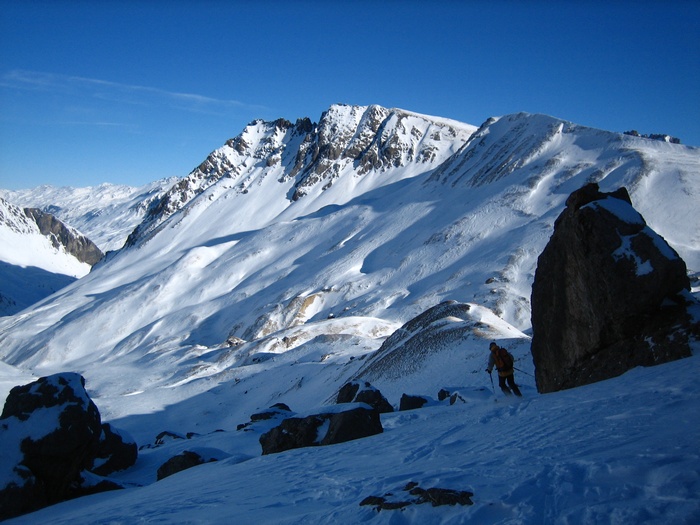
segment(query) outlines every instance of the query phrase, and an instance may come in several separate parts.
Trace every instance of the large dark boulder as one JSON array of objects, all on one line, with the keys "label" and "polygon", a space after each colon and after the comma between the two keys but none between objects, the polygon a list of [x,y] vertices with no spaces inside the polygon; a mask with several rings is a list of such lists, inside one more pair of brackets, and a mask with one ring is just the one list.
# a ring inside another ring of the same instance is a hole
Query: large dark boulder
[{"label": "large dark boulder", "polygon": [[381,433],[383,431],[378,410],[365,405],[355,405],[346,410],[317,414],[304,417],[291,417],[282,421],[280,425],[261,435],[260,440],[263,455],[280,452],[292,449],[313,446],[324,446],[348,441]]},{"label": "large dark boulder", "polygon": [[418,409],[423,407],[429,400],[421,396],[409,395],[404,393],[400,400],[400,404],[399,411],[404,411]]},{"label": "large dark boulder", "polygon": [[83,377],[74,373],[64,373],[42,378],[30,384],[13,388],[6,401],[0,420],[0,440],[2,444],[2,465],[0,469],[0,519],[31,511],[69,498],[71,485],[79,483],[81,470],[90,467],[98,447],[102,429],[99,411],[85,391]]},{"label": "large dark boulder", "polygon": [[633,207],[624,187],[612,193],[602,193],[596,184],[588,184],[567,198],[566,208],[555,222],[553,235],[538,260],[532,291],[532,349],[538,391],[543,393],[582,385],[617,376],[634,367],[654,365],[690,355],[688,332],[693,329],[687,309],[689,282],[685,263],[665,240],[648,227],[639,213]]},{"label": "large dark boulder", "polygon": [[138,448],[136,443],[131,436],[126,433],[115,428],[108,423],[102,423],[102,430],[97,450],[90,471],[101,476],[107,476],[118,471],[124,470],[135,464],[138,454]]},{"label": "large dark boulder", "polygon": [[355,402],[368,404],[376,409],[381,413],[387,413],[395,411],[392,406],[379,390],[374,387],[368,382],[351,381],[345,384],[339,391],[336,402],[339,404],[344,403],[351,403]]},{"label": "large dark boulder", "polygon": [[33,383],[13,388],[7,398],[0,419],[0,520],[30,512],[64,500],[107,490],[112,490],[121,486],[100,476],[131,466],[136,460],[136,444],[124,434],[107,424],[102,425],[99,411],[86,392],[84,378],[77,373],[63,373],[41,378]]},{"label": "large dark boulder", "polygon": [[183,451],[183,452],[169,459],[157,469],[157,480],[159,481],[174,474],[193,467],[207,462],[204,457],[198,453],[193,451]]}]

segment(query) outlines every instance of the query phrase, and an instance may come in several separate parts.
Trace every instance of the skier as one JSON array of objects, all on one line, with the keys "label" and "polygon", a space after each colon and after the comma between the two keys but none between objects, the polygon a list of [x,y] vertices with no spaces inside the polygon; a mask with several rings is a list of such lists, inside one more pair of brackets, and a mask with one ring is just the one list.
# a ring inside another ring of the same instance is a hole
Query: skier
[{"label": "skier", "polygon": [[513,365],[514,361],[512,355],[506,350],[498,346],[495,342],[490,342],[490,354],[488,364],[486,371],[491,375],[494,365],[498,371],[499,381],[499,386],[504,393],[509,396],[514,393],[517,397],[522,395],[514,380],[514,370]]}]

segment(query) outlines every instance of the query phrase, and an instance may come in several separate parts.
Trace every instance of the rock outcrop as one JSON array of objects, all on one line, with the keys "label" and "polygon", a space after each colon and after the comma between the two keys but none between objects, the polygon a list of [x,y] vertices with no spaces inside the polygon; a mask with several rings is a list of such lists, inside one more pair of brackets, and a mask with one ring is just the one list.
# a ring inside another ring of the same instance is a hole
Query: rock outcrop
[{"label": "rock outcrop", "polygon": [[[85,471],[97,466],[108,472],[131,465],[124,457],[124,446],[134,453],[133,447],[109,427],[105,431],[97,408],[86,392],[84,378],[77,373],[62,373],[40,379],[33,383],[13,388],[6,400],[0,422],[0,520],[19,515],[74,497],[119,487],[114,483],[100,480]],[[131,464],[135,461],[135,454],[130,454]]]},{"label": "rock outcrop", "polygon": [[351,381],[343,386],[339,391],[336,402],[340,404],[343,403],[365,403],[376,409],[381,413],[387,413],[395,411],[392,406],[379,390],[374,387],[368,382]]},{"label": "rock outcrop", "polygon": [[263,455],[281,452],[292,449],[313,446],[322,446],[340,443],[381,433],[383,430],[378,411],[364,404],[356,404],[339,411],[321,413],[304,417],[292,417],[285,419],[282,423],[259,437]]},{"label": "rock outcrop", "polygon": [[654,365],[690,355],[688,332],[693,329],[687,309],[689,282],[685,263],[661,237],[648,227],[639,213],[633,208],[627,191],[623,188],[608,194],[600,192],[597,184],[588,184],[570,195],[565,209],[556,221],[553,235],[539,258],[532,290],[532,354],[536,369],[537,391],[544,393],[582,385],[617,376],[634,367]]},{"label": "rock outcrop", "polygon": [[459,490],[440,488],[431,488],[425,489],[419,486],[418,482],[410,482],[401,489],[407,495],[399,495],[393,492],[386,493],[382,496],[369,496],[360,502],[359,506],[370,506],[374,507],[376,511],[387,510],[401,510],[411,505],[417,505],[429,503],[434,507],[446,505],[452,506],[459,505],[473,505],[472,497],[475,495],[472,492]]},{"label": "rock outcrop", "polygon": [[400,401],[399,411],[404,411],[418,409],[423,407],[429,400],[424,397],[413,395],[409,395],[404,393],[401,398]]},{"label": "rock outcrop", "polygon": [[[381,377],[393,379],[402,377],[408,373],[420,371],[425,359],[433,353],[438,353],[444,348],[454,344],[463,339],[465,335],[473,330],[475,324],[470,321],[471,305],[454,301],[445,301],[423,312],[403,325],[384,341],[378,350],[356,375],[356,379]],[[463,323],[449,323],[453,319],[468,321]]]},{"label": "rock outcrop", "polygon": [[163,221],[187,205],[224,178],[235,187],[235,191],[244,194],[254,190],[256,177],[275,177],[280,184],[293,182],[287,196],[290,201],[296,201],[319,189],[324,191],[332,186],[347,168],[351,168],[355,176],[363,176],[373,171],[382,172],[410,164],[416,165],[427,171],[465,143],[474,130],[473,126],[421,115],[398,109],[390,109],[377,106],[352,106],[339,104],[331,106],[316,123],[307,118],[298,119],[295,123],[282,119],[271,121],[256,120],[247,125],[243,132],[212,153],[186,177],[176,183],[173,187],[151,203],[142,223],[133,231],[126,242],[127,246],[137,245],[156,233]]},{"label": "rock outcrop", "polygon": [[103,423],[98,448],[89,471],[102,476],[106,476],[130,467],[135,464],[138,454],[138,448],[136,443],[132,437],[123,431],[118,430],[108,423]]},{"label": "rock outcrop", "polygon": [[81,262],[94,265],[102,259],[104,255],[98,247],[89,239],[72,228],[68,227],[61,221],[51,214],[36,208],[25,208],[24,213],[37,224],[40,232],[50,240],[55,248],[63,247],[67,253],[72,255]]}]

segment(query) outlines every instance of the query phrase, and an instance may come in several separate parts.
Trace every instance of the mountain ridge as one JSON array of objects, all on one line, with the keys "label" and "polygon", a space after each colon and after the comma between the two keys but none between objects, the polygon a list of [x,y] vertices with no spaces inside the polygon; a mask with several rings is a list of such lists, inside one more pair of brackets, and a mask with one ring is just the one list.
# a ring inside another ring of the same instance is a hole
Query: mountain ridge
[{"label": "mountain ridge", "polygon": [[[553,117],[523,113],[487,120],[475,134],[473,125],[454,130],[451,122],[373,106],[333,106],[314,130],[308,121],[255,121],[237,138],[229,141],[162,198],[151,202],[177,202],[176,208],[144,220],[145,228],[134,230],[137,242],[114,254],[78,286],[85,291],[61,298],[79,324],[114,327],[101,333],[98,345],[71,342],[79,361],[95,352],[99,355],[140,353],[167,343],[168,351],[185,352],[193,345],[216,346],[231,338],[253,341],[298,323],[316,322],[331,315],[362,316],[399,324],[446,299],[484,305],[519,330],[528,329],[530,288],[536,260],[567,195],[584,183],[598,180],[604,189],[627,185],[651,226],[666,236],[684,239],[678,249],[692,270],[700,266],[695,214],[679,220],[677,209],[690,209],[699,184],[688,175],[699,163],[696,149],[582,127]],[[63,336],[46,331],[24,345],[17,329],[38,314],[31,314],[0,336],[7,346],[3,357],[11,363],[51,361],[52,347],[71,334],[70,323],[56,327]],[[136,310],[141,314],[118,327],[105,316],[111,311]],[[432,163],[417,153],[438,143],[443,147]],[[654,205],[659,196],[676,201],[678,208]],[[454,134],[453,140],[437,140],[437,133]],[[418,123],[429,131],[416,140]],[[364,158],[371,170],[358,174]],[[51,307],[52,312],[63,317],[68,311]],[[185,197],[171,198],[187,185]],[[304,183],[304,196],[292,198]],[[664,176],[664,192],[659,191],[659,176]],[[236,159],[241,162],[215,162],[211,159]],[[652,181],[648,188],[640,180]]]},{"label": "mountain ridge", "polygon": [[[410,163],[416,158],[423,163],[434,164],[439,162],[437,145],[443,135],[461,145],[475,128],[471,126],[446,119],[437,119],[399,109],[386,109],[376,105],[368,106],[335,105],[322,114],[318,123],[311,122],[309,118],[298,119],[295,125],[283,119],[267,122],[260,120],[253,121],[236,137],[227,141],[225,145],[215,150],[195,169],[150,206],[145,219],[128,238],[127,245],[134,245],[158,228],[162,222],[213,185],[228,177],[236,187],[235,191],[245,194],[267,177],[275,177],[287,190],[286,198],[291,203],[322,187],[321,191],[328,189],[349,164],[358,176]],[[412,127],[407,132],[407,123]]]},{"label": "mountain ridge", "polygon": [[[651,369],[635,369],[616,379],[563,393],[536,396],[530,354],[530,293],[537,260],[571,191],[595,180],[604,192],[627,186],[634,205],[696,272],[700,266],[699,149],[582,127],[550,116],[521,113],[492,119],[452,140],[441,140],[433,162],[421,162],[415,134],[388,110],[373,109],[361,127],[362,113],[343,106],[327,124],[323,141],[306,121],[255,121],[247,134],[227,142],[193,180],[172,193],[173,213],[160,210],[134,238],[135,242],[115,252],[86,276],[15,316],[0,319],[0,388],[6,390],[33,377],[69,369],[81,373],[104,419],[133,435],[141,446],[142,461],[115,477],[132,489],[60,504],[37,514],[62,522],[135,521],[157,513],[164,522],[180,522],[183,517],[301,523],[322,519],[343,522],[359,519],[390,523],[398,516],[358,506],[370,494],[400,493],[408,482],[474,492],[474,508],[405,509],[399,517],[419,523],[543,523],[554,519],[683,522],[697,515],[700,458],[692,439],[699,422],[690,408],[697,404],[697,356]],[[333,402],[339,389],[350,379],[370,380],[394,404],[404,393],[426,396],[426,409],[382,415],[384,433],[362,441],[260,457],[260,427],[244,425],[255,414],[281,402],[302,414]],[[523,401],[498,398],[484,371],[490,340],[496,340],[516,357]],[[155,467],[179,452],[214,446],[221,460],[154,483]],[[442,388],[454,394],[455,407],[431,399]],[[174,437],[166,443],[153,442],[155,433],[166,430]]]}]

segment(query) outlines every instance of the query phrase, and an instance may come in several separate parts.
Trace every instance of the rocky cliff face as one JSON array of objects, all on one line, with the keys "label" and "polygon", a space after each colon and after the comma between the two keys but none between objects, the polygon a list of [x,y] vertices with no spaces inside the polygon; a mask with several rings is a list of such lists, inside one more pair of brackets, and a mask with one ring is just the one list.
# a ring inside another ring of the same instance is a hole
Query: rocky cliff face
[{"label": "rocky cliff face", "polygon": [[93,265],[102,259],[103,254],[99,248],[89,239],[72,228],[67,226],[53,215],[34,208],[24,208],[24,214],[36,223],[41,233],[50,239],[54,248],[58,248],[63,247],[67,253],[72,255],[82,262]]},{"label": "rocky cliff face", "polygon": [[596,184],[589,184],[569,196],[565,209],[556,221],[553,235],[538,260],[532,291],[532,353],[535,364],[538,390],[544,393],[577,386],[616,376],[635,366],[648,366],[690,355],[687,332],[694,330],[685,305],[690,296],[683,293],[690,289],[685,263],[663,239],[646,225],[645,220],[633,209],[627,191],[623,188],[608,194],[600,192]]},{"label": "rocky cliff face", "polygon": [[228,181],[237,193],[249,193],[266,177],[274,177],[287,189],[287,198],[291,203],[303,198],[313,191],[329,189],[345,171],[352,171],[351,176],[360,177],[374,171],[381,172],[412,164],[421,165],[421,171],[429,171],[434,163],[443,160],[465,143],[475,128],[471,126],[446,119],[437,119],[397,109],[389,109],[378,106],[361,106],[333,105],[323,114],[317,124],[306,118],[298,119],[294,124],[282,118],[271,122],[260,120],[252,121],[240,134],[212,153],[194,170],[151,204],[144,220],[129,236],[126,245],[131,246],[149,238],[167,218],[186,206],[210,187],[224,180]]}]

